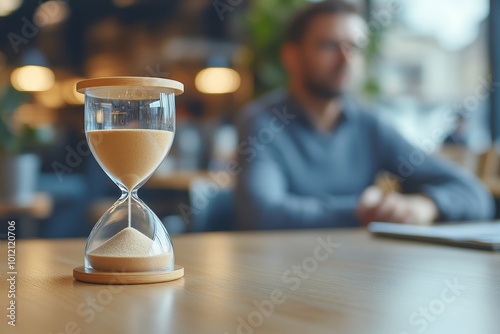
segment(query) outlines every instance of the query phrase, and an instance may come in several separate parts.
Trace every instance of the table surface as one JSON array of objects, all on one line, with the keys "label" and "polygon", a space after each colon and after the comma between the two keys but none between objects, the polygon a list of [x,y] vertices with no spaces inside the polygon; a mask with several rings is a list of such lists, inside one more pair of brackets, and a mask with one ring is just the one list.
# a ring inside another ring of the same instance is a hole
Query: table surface
[{"label": "table surface", "polygon": [[156,188],[178,190],[188,191],[193,180],[199,178],[204,178],[206,179],[210,177],[207,171],[173,171],[166,174],[161,174],[155,173],[146,183],[143,187],[150,188]]},{"label": "table surface", "polygon": [[[182,170],[177,170],[165,174],[155,173],[146,183],[143,187],[150,188],[168,189],[172,190],[189,191],[192,185],[192,182],[197,179],[203,179],[214,182],[214,180],[209,171],[205,170],[186,171]],[[227,187],[229,188],[233,186],[235,181],[233,177],[231,177],[228,183],[222,183],[217,185],[220,187]]]},{"label": "table surface", "polygon": [[1,333],[278,333],[382,333],[386,334],[439,333],[461,333],[498,334],[500,325],[500,254],[490,252],[373,237],[363,230],[317,230],[311,231],[214,233],[182,235],[173,239],[177,264],[185,267],[185,277],[169,283],[127,286],[94,285],[74,281],[71,269],[82,264],[85,239],[16,241],[16,328],[7,325],[7,243],[1,243],[1,287],[0,291]]},{"label": "table surface", "polygon": [[53,206],[53,202],[51,196],[46,193],[36,193],[33,198],[32,202],[25,205],[21,205],[13,203],[4,203],[0,202],[0,216],[5,216],[17,214],[28,214],[38,219],[42,219],[46,218],[51,214]]}]

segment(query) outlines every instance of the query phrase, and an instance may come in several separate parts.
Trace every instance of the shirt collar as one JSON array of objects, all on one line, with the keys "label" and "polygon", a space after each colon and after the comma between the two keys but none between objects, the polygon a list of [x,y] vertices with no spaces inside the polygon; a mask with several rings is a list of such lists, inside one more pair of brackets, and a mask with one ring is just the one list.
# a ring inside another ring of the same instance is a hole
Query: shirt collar
[{"label": "shirt collar", "polygon": [[[290,113],[296,115],[308,125],[312,128],[313,126],[309,117],[306,110],[302,106],[292,95],[288,90],[286,93],[285,103]],[[336,128],[345,122],[350,120],[355,115],[353,115],[356,109],[356,107],[352,101],[348,97],[344,96],[341,99],[341,108],[339,118],[337,122],[336,126],[333,127],[332,131],[335,131]]]}]

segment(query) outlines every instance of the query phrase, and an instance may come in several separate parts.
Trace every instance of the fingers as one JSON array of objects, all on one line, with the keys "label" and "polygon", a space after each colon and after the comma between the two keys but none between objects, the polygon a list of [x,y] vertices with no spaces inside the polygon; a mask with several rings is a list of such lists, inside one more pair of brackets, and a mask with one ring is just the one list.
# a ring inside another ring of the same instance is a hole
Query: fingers
[{"label": "fingers", "polygon": [[398,193],[392,192],[384,196],[379,188],[372,189],[376,187],[370,187],[365,191],[361,197],[360,203],[358,207],[357,213],[361,221],[364,226],[373,221],[381,221],[403,223],[407,221],[411,215],[411,211],[406,202],[407,202],[405,196]]},{"label": "fingers", "polygon": [[366,189],[362,194],[356,212],[363,226],[365,226],[373,220],[373,213],[383,200],[384,195],[382,191],[378,187],[372,186]]},{"label": "fingers", "polygon": [[390,222],[396,222],[401,223],[404,221],[405,217],[404,217],[407,212],[407,208],[404,196],[397,193],[390,193],[385,196],[380,204],[374,211],[374,216],[378,220]]},{"label": "fingers", "polygon": [[375,186],[370,186],[361,195],[359,204],[356,212],[363,226],[365,226],[369,223],[375,221],[382,221],[409,224],[430,225],[439,215],[439,211],[436,205],[430,198],[420,195],[405,195],[395,192],[391,192],[384,195],[381,189]]},{"label": "fingers", "polygon": [[407,216],[403,223],[407,224],[430,225],[437,219],[439,215],[439,211],[436,205],[433,200],[424,196],[418,195],[414,195],[412,196],[407,196],[410,210],[411,212]]},{"label": "fingers", "polygon": [[379,188],[375,186],[371,186],[366,189],[361,196],[360,202],[360,206],[364,209],[368,209],[377,207],[382,201],[384,196],[383,193],[380,188]]}]

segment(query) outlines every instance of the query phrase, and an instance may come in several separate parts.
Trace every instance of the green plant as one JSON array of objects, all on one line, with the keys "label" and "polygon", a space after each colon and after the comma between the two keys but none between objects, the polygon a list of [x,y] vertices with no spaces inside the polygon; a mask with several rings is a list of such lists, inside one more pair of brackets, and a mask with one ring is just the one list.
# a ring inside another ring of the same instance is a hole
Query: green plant
[{"label": "green plant", "polygon": [[27,125],[23,125],[15,129],[12,125],[12,117],[15,110],[18,106],[27,101],[28,96],[27,94],[16,90],[8,84],[0,94],[0,156],[20,154],[36,146],[38,143],[37,133],[35,129]]},{"label": "green plant", "polygon": [[279,54],[284,29],[291,15],[299,8],[306,4],[307,0],[277,0],[273,1],[263,0],[254,0],[251,4],[246,17],[251,38],[249,42],[254,53],[253,64],[252,64],[255,75],[255,93],[258,95],[271,89],[283,85],[286,79],[286,75],[280,61]]},{"label": "green plant", "polygon": [[367,44],[363,51],[364,58],[366,66],[366,70],[365,77],[361,93],[369,100],[372,100],[380,96],[381,90],[377,70],[377,61],[381,51],[381,44],[385,35],[386,29],[382,26],[370,30]]}]

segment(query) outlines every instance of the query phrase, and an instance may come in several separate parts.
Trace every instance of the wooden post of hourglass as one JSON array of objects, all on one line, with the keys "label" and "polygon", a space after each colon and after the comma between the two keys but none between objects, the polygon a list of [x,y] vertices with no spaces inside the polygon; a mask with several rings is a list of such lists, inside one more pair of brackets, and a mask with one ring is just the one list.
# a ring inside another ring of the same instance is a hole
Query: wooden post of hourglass
[{"label": "wooden post of hourglass", "polygon": [[[173,80],[150,78],[118,77],[87,80],[77,84],[77,90],[86,93],[85,115],[87,138],[93,154],[101,166],[122,190],[122,196],[103,216],[89,237],[85,254],[86,266],[74,268],[74,277],[78,280],[95,283],[116,284],[138,284],[168,281],[183,277],[184,269],[173,264],[174,255],[168,234],[159,220],[154,214],[137,196],[137,189],[155,170],[167,154],[173,142],[175,121],[175,107],[172,96],[183,92],[183,85]],[[108,123],[103,124],[103,107],[111,108],[107,111]],[[111,236],[105,231],[121,226]],[[127,215],[126,221],[120,220],[120,211]],[[122,122],[117,122],[121,114],[126,116]],[[153,236],[147,236],[153,230]]]}]

